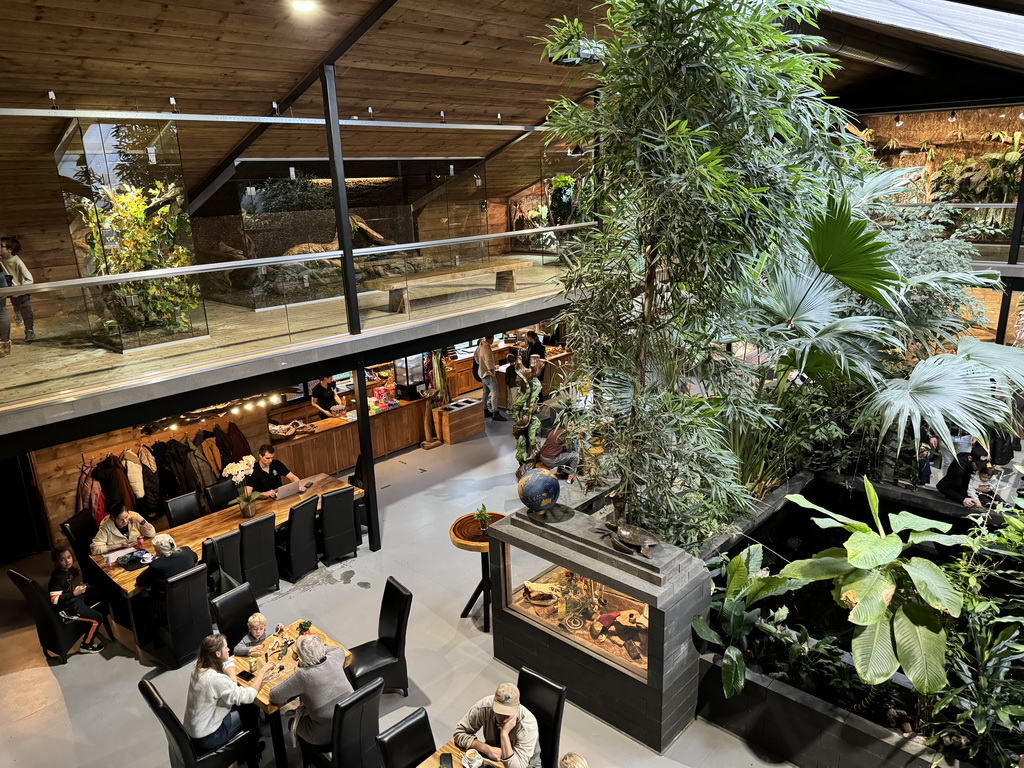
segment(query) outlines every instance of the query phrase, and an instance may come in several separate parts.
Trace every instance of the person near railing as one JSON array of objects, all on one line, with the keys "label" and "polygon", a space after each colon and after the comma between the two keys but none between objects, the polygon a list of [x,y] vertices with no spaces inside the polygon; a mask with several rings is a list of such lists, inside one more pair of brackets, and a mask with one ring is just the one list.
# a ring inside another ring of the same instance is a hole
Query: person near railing
[{"label": "person near railing", "polygon": [[[34,281],[32,274],[28,269],[19,255],[22,249],[20,241],[15,237],[9,236],[0,238],[0,261],[6,274],[9,278],[5,287],[31,285]],[[34,323],[34,316],[31,304],[31,297],[28,293],[20,296],[11,296],[11,303],[25,330],[25,342],[30,343],[35,342]],[[10,341],[10,330],[8,325],[6,338],[8,350]]]}]

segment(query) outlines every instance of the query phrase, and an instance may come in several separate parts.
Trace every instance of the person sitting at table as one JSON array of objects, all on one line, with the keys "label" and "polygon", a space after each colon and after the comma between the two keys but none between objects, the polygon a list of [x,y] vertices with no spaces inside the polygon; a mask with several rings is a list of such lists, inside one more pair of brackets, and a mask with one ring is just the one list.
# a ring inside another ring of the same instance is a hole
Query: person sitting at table
[{"label": "person sitting at table", "polygon": [[[251,615],[247,622],[248,632],[235,647],[233,652],[235,656],[248,656],[254,652],[259,652],[264,641],[268,640],[267,627],[267,618],[261,613],[257,612]],[[284,629],[284,625],[279,623],[276,627],[276,632],[280,632]]]},{"label": "person sitting at table", "polygon": [[335,406],[340,406],[344,411],[345,405],[345,400],[338,395],[336,388],[336,383],[331,376],[325,376],[320,379],[317,385],[314,386],[311,392],[311,402],[314,407],[321,414],[323,418],[328,418],[332,417],[331,409]]},{"label": "person sitting at table", "polygon": [[558,764],[558,768],[589,768],[587,761],[582,757],[576,753],[570,753],[563,755]]},{"label": "person sitting at table", "polygon": [[136,585],[141,588],[151,587],[164,584],[169,579],[195,566],[199,560],[196,553],[188,547],[178,548],[172,536],[166,533],[160,533],[152,538],[152,543],[156,556],[145,570],[136,578]]},{"label": "person sitting at table", "polygon": [[217,633],[206,637],[201,641],[196,662],[190,679],[183,724],[195,747],[201,754],[222,747],[245,727],[258,733],[258,710],[250,706],[257,696],[267,675],[276,667],[276,661],[262,666],[249,686],[240,686],[224,671],[225,665],[231,658],[226,636]]},{"label": "person sitting at table", "polygon": [[300,705],[292,724],[293,737],[301,738],[306,743],[326,750],[330,749],[335,704],[351,695],[354,690],[344,670],[345,656],[343,649],[333,646],[326,648],[321,638],[315,635],[300,635],[295,644],[298,665],[293,674],[275,686],[270,693],[271,704],[282,704],[296,697],[300,697]]},{"label": "person sitting at table", "polygon": [[109,515],[101,523],[98,530],[91,543],[90,552],[94,555],[100,555],[110,552],[133,547],[140,537],[150,538],[154,536],[156,532],[154,526],[136,513],[128,510],[122,506],[118,506],[111,509]]},{"label": "person sitting at table", "polygon": [[564,430],[560,428],[552,428],[548,434],[539,452],[538,459],[543,466],[553,469],[563,469],[567,474],[569,482],[573,481],[578,471],[579,457],[577,451],[566,448],[563,443]]},{"label": "person sitting at table", "polygon": [[84,623],[85,629],[84,639],[78,650],[81,654],[101,652],[105,647],[95,637],[103,615],[90,606],[99,599],[94,588],[81,584],[77,584],[80,574],[79,569],[74,565],[72,551],[69,546],[58,546],[51,551],[54,570],[49,579],[48,588],[50,600],[62,618],[73,619]]},{"label": "person sitting at table", "polygon": [[[456,746],[463,751],[475,749],[486,758],[502,762],[505,768],[541,768],[538,724],[533,714],[520,704],[520,691],[513,683],[502,683],[496,690],[494,695],[483,698],[475,704],[457,725],[453,737]],[[475,735],[482,730],[482,740]]]},{"label": "person sitting at table", "polygon": [[257,491],[261,498],[276,498],[277,489],[286,483],[296,482],[300,479],[281,462],[276,460],[274,448],[268,444],[260,445],[258,453],[259,458],[251,474],[245,480],[245,490],[247,494]]}]

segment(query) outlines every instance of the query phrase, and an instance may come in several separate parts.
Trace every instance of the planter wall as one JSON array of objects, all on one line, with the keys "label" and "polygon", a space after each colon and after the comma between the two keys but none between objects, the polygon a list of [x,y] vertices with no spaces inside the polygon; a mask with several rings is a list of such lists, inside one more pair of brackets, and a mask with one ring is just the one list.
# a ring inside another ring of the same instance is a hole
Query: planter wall
[{"label": "planter wall", "polygon": [[720,661],[708,653],[700,659],[701,675],[698,703],[699,715],[777,757],[803,768],[929,768],[933,765],[972,768],[968,763],[944,760],[919,737],[904,737],[889,729],[832,705],[787,684],[748,670],[744,690],[732,699],[726,699],[722,690]]}]

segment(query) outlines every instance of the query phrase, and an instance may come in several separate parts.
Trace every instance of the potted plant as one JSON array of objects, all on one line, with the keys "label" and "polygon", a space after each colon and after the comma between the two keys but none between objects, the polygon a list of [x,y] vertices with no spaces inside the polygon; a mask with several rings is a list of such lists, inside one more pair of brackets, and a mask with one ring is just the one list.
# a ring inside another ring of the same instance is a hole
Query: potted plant
[{"label": "potted plant", "polygon": [[249,518],[255,516],[256,512],[255,502],[259,497],[259,493],[255,491],[246,494],[244,483],[246,478],[251,475],[255,464],[255,458],[251,455],[247,455],[237,462],[230,463],[223,468],[222,475],[232,480],[236,487],[238,495],[233,501],[239,506],[242,517]]},{"label": "potted plant", "polygon": [[312,622],[309,620],[302,620],[298,625],[297,630],[300,635],[308,634],[312,626]]},{"label": "potted plant", "polygon": [[482,534],[486,534],[488,529],[490,516],[484,504],[482,504],[479,509],[476,510],[474,514],[474,518],[478,523]]}]

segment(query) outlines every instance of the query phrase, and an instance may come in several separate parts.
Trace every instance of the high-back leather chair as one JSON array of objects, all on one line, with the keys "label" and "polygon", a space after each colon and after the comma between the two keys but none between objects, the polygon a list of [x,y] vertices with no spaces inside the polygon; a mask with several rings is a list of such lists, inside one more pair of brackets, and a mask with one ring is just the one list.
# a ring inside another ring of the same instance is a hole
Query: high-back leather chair
[{"label": "high-back leather chair", "polygon": [[200,642],[213,631],[207,594],[207,569],[205,564],[200,564],[165,581],[163,600],[165,608],[166,626],[155,627],[156,641],[161,646],[155,655],[163,660],[172,668],[177,668],[196,655]]},{"label": "high-back leather chair", "polygon": [[527,667],[523,667],[520,672],[517,683],[520,693],[520,703],[535,716],[538,724],[542,768],[556,768],[559,758],[560,735],[567,688],[552,681]]},{"label": "high-back leather chair", "polygon": [[173,528],[198,519],[203,513],[197,493],[191,492],[169,499],[165,501],[168,526]]},{"label": "high-back leather chair", "polygon": [[49,658],[48,653],[52,653],[60,657],[62,663],[67,663],[67,653],[82,637],[88,626],[84,622],[74,621],[67,621],[61,618],[49,599],[44,589],[35,581],[14,570],[8,570],[8,576],[23,595],[36,626],[37,636],[45,657]]},{"label": "high-back leather chair", "polygon": [[210,603],[219,632],[226,635],[229,647],[233,649],[248,632],[248,619],[253,614],[259,612],[259,606],[248,582],[247,582],[211,600]]},{"label": "high-back leather chair", "polygon": [[241,560],[244,581],[249,582],[255,595],[259,597],[279,589],[279,576],[275,550],[275,515],[266,514],[260,517],[242,523],[238,526],[241,537]]},{"label": "high-back leather chair", "polygon": [[335,705],[332,728],[331,751],[330,758],[318,749],[324,745],[311,745],[300,739],[303,764],[318,766],[322,768],[382,768],[381,756],[376,739],[379,729],[379,708],[384,682],[378,677]]},{"label": "high-back leather chair", "polygon": [[350,665],[346,670],[354,687],[360,687],[376,677],[382,677],[386,689],[401,691],[403,696],[408,696],[408,676],[405,655],[406,638],[413,594],[392,577],[388,577],[384,591],[378,625],[378,639],[362,644],[350,649],[352,656]]},{"label": "high-back leather chair", "polygon": [[237,529],[213,538],[217,551],[220,567],[224,572],[238,583],[244,582],[241,554],[241,533]]},{"label": "high-back leather chair", "polygon": [[416,768],[433,755],[435,751],[435,744],[426,710],[421,707],[398,723],[377,736],[377,742],[381,753],[383,768]]},{"label": "high-back leather chair", "polygon": [[111,615],[121,626],[131,627],[131,616],[127,600],[121,592],[113,587],[104,570],[92,560],[90,549],[91,543],[98,530],[98,526],[89,511],[81,511],[59,525],[71,547],[78,565],[81,570],[83,582],[99,590],[107,604]]},{"label": "high-back leather chair", "polygon": [[226,478],[204,488],[204,494],[207,504],[208,509],[211,513],[225,509],[230,506],[238,496],[238,492],[234,482],[230,479]]},{"label": "high-back leather chair", "polygon": [[283,530],[278,535],[277,554],[278,564],[286,579],[294,583],[317,567],[317,549],[315,532],[317,507],[319,503],[319,496],[315,495],[302,501],[290,509],[288,522]]},{"label": "high-back leather chair", "polygon": [[259,734],[249,730],[242,730],[223,746],[216,750],[200,754],[196,750],[190,738],[176,715],[163,699],[151,681],[144,679],[139,681],[138,687],[144,699],[156,716],[164,730],[168,745],[168,751],[171,768],[227,768],[235,763],[246,762],[250,768],[258,768],[259,763],[257,759]]},{"label": "high-back leather chair", "polygon": [[221,565],[219,548],[216,541],[210,537],[203,541],[201,561],[207,566],[207,585],[208,595],[211,600],[239,586],[238,582],[224,571]]},{"label": "high-back leather chair", "polygon": [[320,511],[317,528],[319,549],[322,554],[324,565],[357,556],[357,544],[354,496],[355,488],[347,487],[325,493],[321,496]]}]

